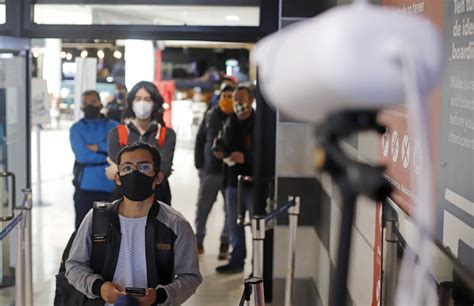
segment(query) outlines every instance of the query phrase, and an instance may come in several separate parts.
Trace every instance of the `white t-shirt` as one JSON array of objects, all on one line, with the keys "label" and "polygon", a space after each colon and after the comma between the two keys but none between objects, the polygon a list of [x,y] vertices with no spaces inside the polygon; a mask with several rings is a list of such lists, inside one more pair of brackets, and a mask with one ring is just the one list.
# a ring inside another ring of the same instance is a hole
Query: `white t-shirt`
[{"label": "white t-shirt", "polygon": [[147,279],[146,259],[145,236],[145,229],[147,220],[147,216],[138,218],[130,218],[124,217],[119,214],[121,233],[121,241],[119,255],[113,279],[113,282],[121,286],[125,290],[126,287],[131,287],[148,288]]}]

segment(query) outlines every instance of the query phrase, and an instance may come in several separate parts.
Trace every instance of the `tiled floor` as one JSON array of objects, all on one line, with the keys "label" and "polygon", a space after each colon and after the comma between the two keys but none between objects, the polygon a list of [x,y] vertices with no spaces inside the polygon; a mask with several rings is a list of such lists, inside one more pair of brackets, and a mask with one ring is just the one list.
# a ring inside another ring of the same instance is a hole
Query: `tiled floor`
[{"label": "tiled floor", "polygon": [[[68,134],[68,127],[71,123],[65,123],[60,130],[46,130],[42,132],[42,187],[43,201],[42,206],[36,205],[33,210],[33,266],[34,306],[52,305],[55,287],[55,275],[59,267],[61,254],[73,229],[74,213],[72,197],[73,193],[72,178],[72,167],[74,158],[69,145]],[[205,242],[206,253],[200,257],[200,266],[204,280],[197,293],[184,304],[188,306],[233,306],[238,305],[242,289],[243,278],[250,273],[250,265],[247,264],[245,273],[229,276],[216,275],[215,267],[223,262],[217,261],[219,237],[223,221],[223,201],[220,197],[209,217],[208,226],[208,235]],[[182,212],[192,225],[194,221],[198,181],[193,159],[193,141],[188,137],[183,137],[179,142],[175,153],[174,166],[174,172],[170,179],[173,197],[173,207]],[[0,305],[10,305],[13,295],[13,289],[0,289]],[[33,173],[33,194],[38,195],[35,182],[35,173]],[[33,153],[37,149],[33,143]],[[33,170],[37,166],[33,160]]]}]

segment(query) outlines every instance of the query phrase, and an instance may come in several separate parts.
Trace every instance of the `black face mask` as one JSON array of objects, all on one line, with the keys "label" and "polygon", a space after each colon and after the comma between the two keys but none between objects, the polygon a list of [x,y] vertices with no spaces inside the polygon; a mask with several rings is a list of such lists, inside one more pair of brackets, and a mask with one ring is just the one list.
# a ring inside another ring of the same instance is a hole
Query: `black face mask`
[{"label": "black face mask", "polygon": [[121,189],[125,197],[132,201],[143,201],[150,197],[153,194],[154,190],[152,185],[156,177],[151,177],[141,173],[136,170],[124,176],[120,176],[121,184],[122,182]]},{"label": "black face mask", "polygon": [[83,109],[84,115],[84,117],[87,119],[97,119],[100,117],[100,113],[101,107],[99,106],[88,105]]},{"label": "black face mask", "polygon": [[115,95],[116,100],[117,100],[121,101],[125,99],[125,94],[122,92],[117,92]]}]

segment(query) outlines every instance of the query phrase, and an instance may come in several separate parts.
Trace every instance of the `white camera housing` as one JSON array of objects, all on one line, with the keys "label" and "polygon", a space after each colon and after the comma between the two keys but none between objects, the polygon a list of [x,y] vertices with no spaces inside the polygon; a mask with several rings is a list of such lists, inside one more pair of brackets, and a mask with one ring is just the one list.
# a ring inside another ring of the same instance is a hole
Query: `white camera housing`
[{"label": "white camera housing", "polygon": [[417,86],[421,94],[427,94],[435,85],[441,71],[441,44],[439,35],[435,27],[425,18],[415,15],[409,15],[394,9],[362,3],[337,7],[309,20],[300,22],[261,40],[252,53],[252,59],[258,66],[262,91],[267,100],[283,113],[298,120],[315,123],[319,122],[329,114],[340,109],[377,109],[404,102],[404,87],[399,56],[402,49],[412,55],[417,75]]}]

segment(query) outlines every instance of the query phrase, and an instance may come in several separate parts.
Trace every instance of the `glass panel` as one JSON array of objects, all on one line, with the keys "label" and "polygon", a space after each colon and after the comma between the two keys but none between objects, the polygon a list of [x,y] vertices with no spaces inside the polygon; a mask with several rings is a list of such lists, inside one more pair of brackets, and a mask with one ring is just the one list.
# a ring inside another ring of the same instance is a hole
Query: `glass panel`
[{"label": "glass panel", "polygon": [[62,5],[36,4],[34,7],[34,22],[38,24],[97,24],[112,25],[125,24],[142,25],[215,26],[259,26],[259,14],[260,8],[257,6],[195,6],[173,5]]},{"label": "glass panel", "polygon": [[[0,50],[0,171],[6,171],[13,172],[16,177],[16,205],[22,200],[21,192],[27,185],[27,162],[28,158],[27,143],[27,120],[26,85],[27,81],[26,68],[27,60],[23,53],[4,51]],[[0,305],[11,305],[14,294],[14,276],[16,241],[16,229],[13,229],[0,243],[0,288],[6,288],[0,290]],[[0,217],[9,215],[12,204],[12,179],[1,178],[0,183]],[[9,222],[0,222],[0,229],[4,229]]]}]

